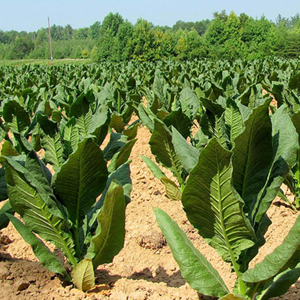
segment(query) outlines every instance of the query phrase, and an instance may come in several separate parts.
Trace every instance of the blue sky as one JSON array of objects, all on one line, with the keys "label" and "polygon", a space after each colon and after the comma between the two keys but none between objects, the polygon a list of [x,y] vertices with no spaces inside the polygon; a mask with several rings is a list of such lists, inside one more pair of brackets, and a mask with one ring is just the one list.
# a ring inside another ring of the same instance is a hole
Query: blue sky
[{"label": "blue sky", "polygon": [[121,14],[123,18],[134,24],[138,18],[142,18],[156,25],[164,25],[173,26],[178,20],[187,21],[199,21],[205,19],[213,19],[213,12],[225,10],[229,14],[232,10],[237,14],[244,13],[255,18],[259,18],[263,15],[268,19],[274,21],[279,14],[284,17],[290,17],[300,13],[300,0],[255,0],[247,1],[229,0],[225,1],[217,0],[150,0],[146,1],[140,0],[62,0],[28,0],[24,1],[20,0],[2,0],[0,8],[0,30],[35,31],[43,27],[47,27],[47,19],[49,15],[51,24],[64,26],[69,24],[74,28],[88,27],[96,21],[102,22],[103,18],[110,12]]}]

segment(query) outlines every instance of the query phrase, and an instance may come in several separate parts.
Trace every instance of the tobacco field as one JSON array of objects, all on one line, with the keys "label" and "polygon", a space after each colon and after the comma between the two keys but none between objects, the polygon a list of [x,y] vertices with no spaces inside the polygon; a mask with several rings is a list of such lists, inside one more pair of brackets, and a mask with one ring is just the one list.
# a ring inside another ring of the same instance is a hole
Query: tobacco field
[{"label": "tobacco field", "polygon": [[171,61],[87,64],[0,66],[0,132],[1,136],[0,181],[0,295],[3,299],[211,299],[235,300],[300,299],[300,220],[298,216],[300,207],[300,60],[266,59],[250,61],[192,61],[183,63]]}]

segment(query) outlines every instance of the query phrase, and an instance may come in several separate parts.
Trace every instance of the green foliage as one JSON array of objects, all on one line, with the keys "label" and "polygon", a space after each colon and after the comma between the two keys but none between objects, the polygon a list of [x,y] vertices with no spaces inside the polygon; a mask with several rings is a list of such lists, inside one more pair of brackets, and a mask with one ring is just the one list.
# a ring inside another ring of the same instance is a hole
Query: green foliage
[{"label": "green foliage", "polygon": [[[226,11],[214,14],[213,20],[204,20],[193,22],[177,21],[172,28],[165,26],[155,26],[149,21],[140,19],[134,24],[127,21],[118,13],[110,13],[103,19],[102,24],[98,21],[94,23],[89,27],[74,29],[69,25],[64,26],[51,25],[51,34],[53,47],[54,59],[71,58],[87,58],[86,50],[90,53],[93,61],[100,62],[109,60],[116,62],[133,60],[144,61],[155,61],[163,59],[173,59],[181,61],[199,59],[260,59],[271,56],[289,58],[297,58],[300,52],[299,35],[299,22],[296,16],[289,19],[280,17],[275,23],[268,20],[263,16],[259,19],[252,18],[243,13],[238,16],[233,11],[226,15]],[[48,34],[47,29],[43,28],[35,32],[0,31],[0,50],[0,59],[49,58]]]},{"label": "green foliage", "polygon": [[[174,257],[180,266],[181,272],[188,283],[200,293],[210,296],[224,297],[220,299],[266,299],[284,294],[300,275],[299,268],[299,248],[300,242],[298,238],[299,217],[283,242],[279,246],[260,263],[249,269],[249,263],[255,256],[260,248],[265,242],[264,235],[270,223],[266,213],[289,171],[295,164],[299,150],[299,144],[297,131],[288,112],[287,105],[283,105],[270,117],[269,112],[269,99],[258,102],[251,114],[245,119],[245,123],[233,139],[234,145],[232,151],[226,150],[226,145],[222,146],[222,139],[215,136],[211,138],[205,148],[201,151],[197,162],[190,160],[183,156],[181,160],[186,160],[190,173],[182,195],[182,204],[189,220],[209,245],[215,248],[224,261],[229,262],[237,276],[237,280],[232,295],[214,269],[207,261],[193,246],[180,228],[162,211],[155,208],[155,213],[159,226],[165,235]],[[187,152],[192,150],[191,145],[187,145],[181,136],[182,143],[185,147]],[[211,279],[212,273],[215,279],[212,284]],[[219,115],[215,107],[215,116]],[[239,118],[239,122],[243,123],[243,118]]]},{"label": "green foliage", "polygon": [[[106,163],[103,153],[91,137],[87,137],[80,142],[77,148],[63,164],[53,178],[45,173],[46,168],[34,151],[30,151],[26,156],[2,156],[5,168],[5,175],[10,203],[13,209],[21,215],[24,224],[11,215],[8,216],[25,241],[29,243],[40,262],[53,272],[60,273],[67,279],[68,276],[65,269],[59,261],[40,240],[37,235],[54,244],[63,252],[73,269],[71,276],[75,285],[79,288],[85,290],[92,288],[94,284],[93,270],[100,264],[111,262],[114,256],[122,249],[125,235],[125,211],[126,203],[123,186],[118,180],[127,184],[128,178],[120,177],[113,169],[109,179]],[[102,197],[99,203],[95,199]],[[122,172],[123,176],[130,176]]]}]

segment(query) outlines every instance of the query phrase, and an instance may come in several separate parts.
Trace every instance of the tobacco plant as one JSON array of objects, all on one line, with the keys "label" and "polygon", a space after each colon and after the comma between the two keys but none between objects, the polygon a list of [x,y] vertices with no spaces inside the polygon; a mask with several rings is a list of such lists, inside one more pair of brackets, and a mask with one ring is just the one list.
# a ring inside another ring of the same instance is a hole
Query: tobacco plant
[{"label": "tobacco plant", "polygon": [[201,294],[217,297],[221,299],[249,299],[264,300],[284,294],[300,275],[299,237],[300,231],[300,216],[296,221],[283,243],[279,246],[260,263],[249,269],[249,263],[256,255],[260,247],[266,243],[264,236],[271,222],[266,213],[277,193],[290,168],[294,165],[299,148],[297,132],[287,111],[287,107],[283,104],[271,117],[268,112],[269,99],[255,107],[247,120],[242,131],[236,138],[232,150],[227,150],[214,136],[201,152],[199,158],[191,172],[182,196],[182,203],[188,219],[210,246],[214,248],[224,261],[230,263],[237,277],[235,288],[231,292],[217,271],[197,249],[191,243],[184,232],[178,226],[165,212],[156,207],[155,212],[158,223],[166,238],[183,276],[189,284]]},{"label": "tobacco plant", "polygon": [[[95,141],[95,137],[91,136],[83,139],[53,176],[45,165],[38,157],[34,150],[27,149],[26,154],[18,155],[13,151],[8,150],[13,148],[6,140],[2,158],[5,168],[5,175],[10,203],[15,212],[19,213],[23,222],[12,215],[7,214],[10,220],[27,243],[31,245],[35,254],[42,264],[51,271],[60,274],[67,280],[72,280],[76,287],[85,291],[93,287],[95,283],[94,270],[101,264],[111,262],[115,255],[122,249],[125,235],[125,207],[129,200],[131,185],[129,166],[127,162],[119,164],[124,158],[120,160],[118,156],[108,167],[105,158],[105,152],[101,150]],[[69,265],[65,264],[54,255],[40,238],[50,242],[63,252]],[[120,147],[110,144],[106,150],[106,155],[112,156]]]},{"label": "tobacco plant", "polygon": [[181,135],[183,139],[192,138],[191,129],[194,121],[199,114],[200,106],[196,94],[189,88],[183,89],[180,93],[178,103],[174,103],[169,108],[170,112],[163,106],[162,93],[158,93],[158,89],[156,86],[153,93],[160,95],[159,100],[154,99],[152,104],[149,108],[140,103],[138,109],[140,119],[147,127],[151,133],[151,137],[149,142],[151,150],[157,162],[165,168],[171,171],[177,182],[175,182],[164,173],[157,164],[149,158],[142,156],[142,158],[152,172],[165,186],[167,196],[173,200],[180,200],[182,191],[184,190],[186,180],[188,173],[182,164],[176,151],[176,139]]}]

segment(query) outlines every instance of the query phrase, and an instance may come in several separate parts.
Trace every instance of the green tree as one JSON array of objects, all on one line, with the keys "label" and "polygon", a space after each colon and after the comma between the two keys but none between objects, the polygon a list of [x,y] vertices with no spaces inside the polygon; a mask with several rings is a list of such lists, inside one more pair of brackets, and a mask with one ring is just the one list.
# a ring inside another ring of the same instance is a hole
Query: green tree
[{"label": "green tree", "polygon": [[89,57],[89,53],[88,49],[85,49],[81,51],[81,58],[86,59]]},{"label": "green tree", "polygon": [[155,28],[157,29],[154,29],[154,57],[156,60],[167,59],[175,55],[175,53],[174,49],[176,44],[175,41],[173,32],[169,29],[170,30],[163,31],[159,28]]},{"label": "green tree", "polygon": [[124,21],[123,17],[118,13],[112,14],[114,13],[109,13],[104,19],[102,24],[100,28],[100,35],[107,33],[110,33],[111,36],[116,36],[119,29],[119,27]]},{"label": "green tree", "polygon": [[55,25],[52,25],[50,29],[51,29],[51,34],[52,40],[56,41],[61,40],[65,40],[66,38],[64,31],[64,28],[62,26],[58,26],[54,24]]},{"label": "green tree", "polygon": [[179,60],[185,60],[189,57],[187,56],[188,48],[188,31],[186,30],[179,29],[175,34],[176,43],[175,50],[176,55]]},{"label": "green tree", "polygon": [[251,59],[256,58],[262,58],[273,54],[274,45],[276,44],[276,35],[274,30],[276,29],[275,24],[268,20],[264,16],[257,20],[250,18],[245,22],[241,36],[241,40],[245,45],[245,49],[247,49],[247,53],[244,55]]},{"label": "green tree", "polygon": [[132,58],[142,61],[150,61],[155,59],[155,33],[153,28],[153,24],[143,19],[139,19],[135,25],[134,26],[132,38],[133,52]]},{"label": "green tree", "polygon": [[205,58],[207,54],[207,50],[203,42],[196,29],[194,29],[190,31],[189,30],[187,38],[188,40],[188,59],[192,60],[197,59]]},{"label": "green tree", "polygon": [[65,39],[67,40],[71,39],[74,31],[72,27],[70,27],[72,26],[68,24],[64,27],[64,31]]},{"label": "green tree", "polygon": [[20,36],[22,37],[17,37],[13,43],[12,43],[10,51],[8,57],[8,59],[22,59],[26,57],[34,48],[34,45],[32,41],[26,36]]},{"label": "green tree", "polygon": [[75,29],[73,35],[73,39],[80,40],[87,39],[89,35],[89,29],[88,27],[84,27],[84,28]]},{"label": "green tree", "polygon": [[226,39],[224,44],[226,51],[226,53],[224,53],[224,57],[228,59],[231,59],[242,58],[244,49],[244,45],[242,39],[241,40],[243,29],[241,26],[240,18],[233,12],[232,11],[226,20],[224,29],[225,39]]},{"label": "green tree", "polygon": [[3,43],[8,44],[9,44],[13,43],[18,35],[18,32],[13,30],[9,31],[6,31],[4,35],[4,39]]},{"label": "green tree", "polygon": [[97,61],[101,61],[110,60],[118,54],[114,53],[115,49],[114,50],[115,38],[117,35],[119,28],[124,22],[123,18],[118,13],[114,14],[113,13],[109,13],[104,19],[99,32],[99,38],[97,42],[96,50],[94,51],[93,52],[93,59]]},{"label": "green tree", "polygon": [[133,26],[130,22],[126,21],[123,23],[119,25],[118,31],[115,37],[114,37],[112,53],[112,60],[115,61],[125,61],[130,59],[132,55],[133,50],[131,41],[133,33]]},{"label": "green tree", "polygon": [[206,32],[204,36],[205,44],[207,45],[209,53],[209,57],[215,59],[222,58],[226,51],[224,44],[226,40],[225,28],[225,24],[228,18],[225,11],[220,12],[222,13],[215,12],[217,13],[214,13],[214,18],[210,23]]},{"label": "green tree", "polygon": [[98,39],[100,34],[101,25],[99,21],[97,21],[94,23],[89,27],[89,31],[88,35],[90,39]]}]

